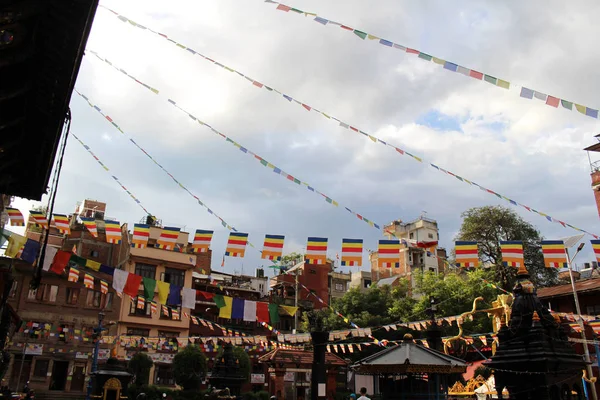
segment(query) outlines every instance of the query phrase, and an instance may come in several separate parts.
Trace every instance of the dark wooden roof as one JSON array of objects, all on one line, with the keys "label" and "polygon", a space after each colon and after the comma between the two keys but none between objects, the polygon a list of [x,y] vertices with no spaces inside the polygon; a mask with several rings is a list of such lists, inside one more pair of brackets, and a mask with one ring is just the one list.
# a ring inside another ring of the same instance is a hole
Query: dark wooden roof
[{"label": "dark wooden roof", "polygon": [[[573,297],[572,287],[570,283],[569,284],[557,285],[558,286],[546,287],[537,289],[537,296],[542,299],[544,299],[568,295]],[[586,292],[596,291],[600,291],[600,278],[593,279],[589,279],[577,281],[576,280],[575,284],[576,289],[579,295]]]},{"label": "dark wooden roof", "polygon": [[97,6],[99,0],[9,0],[0,2],[0,193],[39,200],[46,191],[69,103]]},{"label": "dark wooden roof", "polygon": [[[259,358],[259,362],[268,363],[282,363],[295,366],[296,364],[311,365],[313,361],[313,352],[305,350],[276,349]],[[341,358],[331,353],[326,353],[326,365],[342,366],[346,366],[348,363]]]}]

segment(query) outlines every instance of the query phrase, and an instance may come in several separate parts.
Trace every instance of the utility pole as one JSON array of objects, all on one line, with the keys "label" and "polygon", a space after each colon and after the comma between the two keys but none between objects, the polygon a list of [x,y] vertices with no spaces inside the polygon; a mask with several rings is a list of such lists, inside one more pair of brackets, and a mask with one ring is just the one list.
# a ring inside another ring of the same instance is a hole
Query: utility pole
[{"label": "utility pole", "polygon": [[294,274],[295,280],[295,303],[296,311],[294,315],[294,334],[297,333],[298,319],[298,299],[299,295],[298,290],[298,272],[299,268],[298,267],[295,271],[295,276]]},{"label": "utility pole", "polygon": [[92,384],[92,374],[96,372],[98,365],[98,361],[99,345],[101,340],[103,327],[102,324],[105,315],[102,311],[98,315],[98,325],[94,333],[95,342],[94,343],[94,350],[92,363],[91,370],[89,377],[87,389],[86,400],[91,400]]}]

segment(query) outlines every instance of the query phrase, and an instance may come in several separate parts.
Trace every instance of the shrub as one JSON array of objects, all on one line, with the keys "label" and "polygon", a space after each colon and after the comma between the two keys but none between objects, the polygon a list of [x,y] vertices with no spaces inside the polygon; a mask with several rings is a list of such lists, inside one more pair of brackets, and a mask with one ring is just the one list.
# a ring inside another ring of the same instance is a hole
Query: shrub
[{"label": "shrub", "polygon": [[207,363],[205,355],[200,350],[197,346],[191,345],[187,345],[184,349],[177,353],[173,359],[173,371],[176,383],[184,388],[184,390],[198,390],[203,378],[206,374],[207,370]]},{"label": "shrub", "polygon": [[133,374],[135,378],[134,383],[138,386],[147,385],[149,381],[149,376],[150,370],[153,366],[153,362],[151,358],[144,352],[138,352],[129,360],[128,365],[128,370]]}]

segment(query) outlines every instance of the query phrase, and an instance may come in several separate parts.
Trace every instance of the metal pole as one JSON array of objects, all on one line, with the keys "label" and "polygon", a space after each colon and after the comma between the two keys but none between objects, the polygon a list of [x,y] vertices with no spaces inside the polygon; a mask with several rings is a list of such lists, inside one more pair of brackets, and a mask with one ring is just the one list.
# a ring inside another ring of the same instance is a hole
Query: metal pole
[{"label": "metal pole", "polygon": [[298,295],[299,297],[298,288],[298,269],[296,269],[295,274],[295,302],[296,312],[294,315],[294,333],[297,333],[298,319]]},{"label": "metal pole", "polygon": [[97,372],[98,360],[99,346],[102,334],[102,328],[103,330],[102,324],[104,313],[100,312],[98,316],[98,321],[97,334],[96,339],[94,345],[94,349],[91,369],[91,373],[89,375],[87,390],[86,396],[86,400],[91,400],[92,384],[92,373]]},{"label": "metal pole", "polygon": [[21,362],[19,372],[16,386],[15,391],[19,391],[19,388],[22,374],[25,357],[25,355],[28,343],[28,340],[27,340],[24,345],[23,349]]},{"label": "metal pole", "polygon": [[[572,260],[569,254],[568,249],[565,249],[567,257],[567,264],[569,272],[576,309],[578,316],[578,322],[581,329],[581,336],[583,340],[584,358],[586,365],[587,374],[590,380],[594,378],[593,371],[591,365],[591,361],[585,333],[585,328],[583,322],[579,301],[575,285],[572,272],[572,266],[571,264]],[[593,400],[598,400],[595,383],[590,383],[590,390],[591,396]],[[573,257],[573,260],[583,247],[583,242],[578,248],[576,252]]]}]

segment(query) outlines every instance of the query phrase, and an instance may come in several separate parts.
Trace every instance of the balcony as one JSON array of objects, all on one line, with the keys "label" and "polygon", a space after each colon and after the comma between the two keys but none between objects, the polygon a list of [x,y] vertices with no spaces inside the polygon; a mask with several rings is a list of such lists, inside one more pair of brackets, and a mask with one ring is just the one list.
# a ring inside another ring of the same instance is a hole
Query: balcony
[{"label": "balcony", "polygon": [[[279,296],[271,296],[271,302],[280,305],[291,306],[295,306],[295,298],[291,297],[284,298]],[[314,309],[314,303],[308,300],[298,300],[298,307],[305,310],[310,310]]]}]

